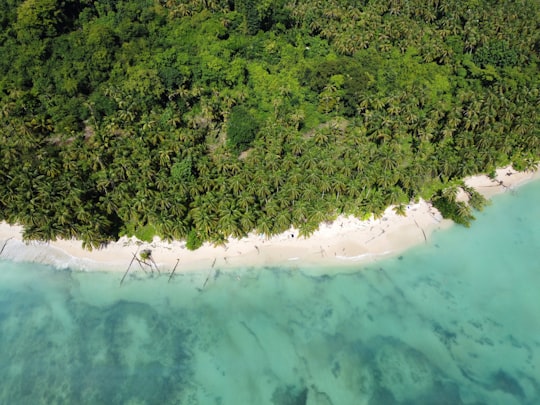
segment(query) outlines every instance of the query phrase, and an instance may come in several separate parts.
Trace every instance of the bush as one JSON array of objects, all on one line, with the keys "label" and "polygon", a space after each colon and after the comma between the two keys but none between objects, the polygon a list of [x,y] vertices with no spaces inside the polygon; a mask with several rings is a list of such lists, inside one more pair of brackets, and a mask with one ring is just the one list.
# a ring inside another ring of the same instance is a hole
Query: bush
[{"label": "bush", "polygon": [[200,247],[202,246],[203,242],[197,234],[195,230],[191,230],[188,234],[186,242],[186,248],[189,250],[196,250]]},{"label": "bush", "polygon": [[147,224],[147,225],[137,228],[134,234],[135,237],[142,241],[147,242],[152,242],[155,235],[157,234],[156,229],[153,225]]}]

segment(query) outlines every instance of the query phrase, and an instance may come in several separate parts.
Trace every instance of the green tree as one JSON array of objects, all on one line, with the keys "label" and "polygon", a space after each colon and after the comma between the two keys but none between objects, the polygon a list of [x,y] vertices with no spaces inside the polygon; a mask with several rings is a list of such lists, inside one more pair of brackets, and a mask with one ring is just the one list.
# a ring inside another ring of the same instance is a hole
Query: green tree
[{"label": "green tree", "polygon": [[58,4],[57,0],[26,0],[21,3],[17,9],[17,15],[16,30],[18,39],[22,42],[28,43],[36,40],[43,39],[47,37],[53,37],[57,32],[57,27],[61,19],[61,9]]},{"label": "green tree", "polygon": [[229,118],[227,129],[227,136],[229,144],[236,152],[241,152],[247,149],[255,139],[259,126],[256,120],[250,112],[244,106],[235,106],[233,109]]}]

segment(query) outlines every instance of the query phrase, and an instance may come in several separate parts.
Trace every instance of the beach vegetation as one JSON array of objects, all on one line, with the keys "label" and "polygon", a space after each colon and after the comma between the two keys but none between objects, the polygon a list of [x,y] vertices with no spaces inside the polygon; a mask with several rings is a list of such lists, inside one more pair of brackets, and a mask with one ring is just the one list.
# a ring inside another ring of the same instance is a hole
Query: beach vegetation
[{"label": "beach vegetation", "polygon": [[154,237],[157,233],[155,227],[149,224],[146,225],[137,229],[133,234],[136,238],[142,241],[147,242],[152,242]]},{"label": "beach vegetation", "polygon": [[482,211],[485,206],[489,204],[489,200],[488,200],[481,194],[472,187],[462,184],[461,187],[467,195],[468,199],[467,203],[474,209],[478,211]]},{"label": "beach vegetation", "polygon": [[519,1],[373,2],[287,0],[263,1],[136,0],[132,2],[15,0],[1,2],[0,22],[0,220],[23,225],[26,239],[80,238],[86,247],[99,247],[124,235],[184,240],[194,250],[204,242],[223,243],[230,237],[242,237],[253,231],[270,236],[294,227],[307,236],[342,213],[360,218],[380,216],[390,204],[398,210],[421,197],[431,201],[446,216],[466,226],[485,201],[469,189],[469,203],[456,202],[454,190],[464,177],[479,173],[493,173],[495,168],[511,164],[518,170],[534,169],[540,160],[538,99],[540,94],[538,14],[536,0]]},{"label": "beach vegetation", "polygon": [[186,248],[189,250],[196,250],[203,245],[203,241],[197,234],[195,230],[191,230],[187,235],[186,242]]},{"label": "beach vegetation", "polygon": [[[472,211],[476,207],[482,208],[479,202],[483,197],[478,193],[479,197],[475,197],[475,206],[471,204],[471,200],[467,201],[458,200],[457,196],[460,189],[457,185],[451,185],[439,191],[432,199],[433,206],[438,209],[444,217],[450,219],[456,223],[470,228],[471,223],[475,218]],[[471,188],[464,186],[470,191],[472,190],[471,194],[468,196],[476,195],[475,193]]]},{"label": "beach vegetation", "polygon": [[401,216],[406,216],[406,205],[404,204],[398,204],[393,207],[394,212],[398,215]]}]

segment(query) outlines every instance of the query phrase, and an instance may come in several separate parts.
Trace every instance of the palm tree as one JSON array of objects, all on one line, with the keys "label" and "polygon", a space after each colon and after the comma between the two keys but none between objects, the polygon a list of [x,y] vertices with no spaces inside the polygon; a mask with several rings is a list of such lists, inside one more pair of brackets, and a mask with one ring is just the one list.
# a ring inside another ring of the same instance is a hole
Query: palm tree
[{"label": "palm tree", "polygon": [[219,231],[226,235],[230,235],[239,238],[245,235],[240,226],[238,222],[239,220],[239,213],[233,205],[226,204],[220,208],[219,213],[218,227]]},{"label": "palm tree", "polygon": [[278,212],[278,213],[275,218],[273,232],[277,234],[285,232],[290,228],[291,224],[291,220],[290,213],[288,210],[283,209]]},{"label": "palm tree", "polygon": [[209,211],[208,207],[200,206],[194,206],[189,212],[189,217],[192,219],[194,227],[204,238],[208,239],[214,232],[217,228],[217,219],[213,212]]},{"label": "palm tree", "polygon": [[398,215],[401,216],[406,216],[406,205],[404,204],[398,204],[393,207],[394,212]]},{"label": "palm tree", "polygon": [[303,110],[299,109],[292,113],[289,117],[291,123],[296,131],[298,131],[305,119],[305,113]]},{"label": "palm tree", "polygon": [[256,228],[257,232],[264,235],[268,237],[272,235],[273,223],[272,219],[265,215],[263,215],[258,218]]}]

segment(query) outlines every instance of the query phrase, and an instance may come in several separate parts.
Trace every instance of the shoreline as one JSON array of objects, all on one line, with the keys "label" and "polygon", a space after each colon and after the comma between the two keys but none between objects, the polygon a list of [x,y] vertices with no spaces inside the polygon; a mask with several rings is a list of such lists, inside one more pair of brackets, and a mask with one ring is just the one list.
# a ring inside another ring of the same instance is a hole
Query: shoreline
[{"label": "shoreline", "polygon": [[[390,206],[379,219],[362,220],[341,215],[333,222],[321,224],[318,231],[308,238],[298,238],[296,229],[268,238],[252,233],[241,239],[230,239],[226,245],[215,247],[207,242],[194,252],[185,249],[185,242],[175,241],[168,243],[156,237],[152,243],[142,242],[132,238],[123,237],[104,248],[90,251],[83,249],[80,240],[60,240],[49,242],[22,242],[22,227],[0,222],[0,258],[18,262],[34,262],[77,271],[102,271],[125,272],[133,257],[144,249],[151,249],[153,258],[161,274],[169,274],[178,263],[176,273],[207,271],[212,268],[223,270],[270,267],[277,266],[305,270],[338,267],[345,272],[348,268],[356,270],[359,264],[365,265],[381,258],[399,254],[412,247],[427,242],[432,233],[452,226],[454,222],[442,218],[441,214],[427,202],[420,199],[419,203],[407,205],[406,216],[398,216]],[[529,172],[518,172],[509,166],[496,170],[497,175],[495,181],[484,175],[471,176],[463,180],[466,184],[474,188],[488,199],[533,180],[540,179],[540,170]],[[141,267],[134,263],[130,271],[142,273]]]}]

